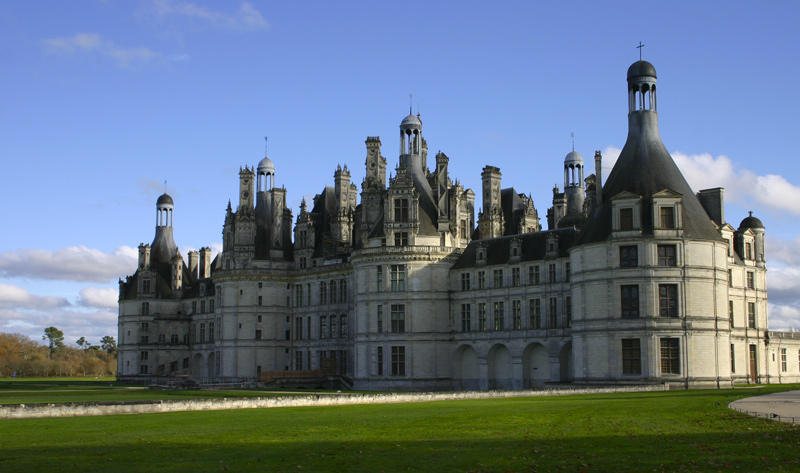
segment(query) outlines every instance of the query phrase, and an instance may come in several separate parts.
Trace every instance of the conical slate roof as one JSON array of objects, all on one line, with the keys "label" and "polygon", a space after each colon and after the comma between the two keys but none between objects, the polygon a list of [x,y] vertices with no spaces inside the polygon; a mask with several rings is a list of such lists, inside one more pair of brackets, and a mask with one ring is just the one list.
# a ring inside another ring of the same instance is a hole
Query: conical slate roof
[{"label": "conical slate roof", "polygon": [[[620,193],[628,192],[642,197],[642,213],[641,218],[643,235],[653,235],[654,223],[652,204],[653,195],[665,190],[671,190],[682,195],[682,219],[683,237],[693,239],[722,240],[721,236],[665,147],[661,140],[658,128],[658,116],[656,110],[634,110],[629,113],[629,128],[627,140],[619,157],[602,189],[603,201],[601,206],[593,212],[589,218],[579,239],[579,243],[588,243],[608,240],[611,235],[611,200]],[[655,77],[655,68],[645,68],[640,65],[637,69],[647,70],[648,75]],[[629,69],[629,81],[631,77]]]}]

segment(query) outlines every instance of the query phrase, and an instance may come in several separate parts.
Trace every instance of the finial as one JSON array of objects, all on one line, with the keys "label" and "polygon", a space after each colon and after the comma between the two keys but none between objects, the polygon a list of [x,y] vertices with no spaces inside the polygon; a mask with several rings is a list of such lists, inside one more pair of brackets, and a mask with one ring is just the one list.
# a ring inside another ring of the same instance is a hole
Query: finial
[{"label": "finial", "polygon": [[575,149],[574,132],[571,132],[572,144],[572,150],[574,153]]},{"label": "finial", "polygon": [[413,94],[409,94],[409,114],[412,115],[413,113],[412,95]]},{"label": "finial", "polygon": [[165,180],[164,183],[164,194],[168,193],[167,192],[167,180]]},{"label": "finial", "polygon": [[637,49],[639,49],[640,57],[640,62],[642,59],[642,49],[645,45],[640,42],[642,41],[639,41],[639,46],[638,44]]},{"label": "finial", "polygon": [[749,216],[752,217],[753,212],[751,211],[749,211]]},{"label": "finial", "polygon": [[265,141],[265,157],[267,157],[268,145],[268,137],[266,136],[264,137]]}]

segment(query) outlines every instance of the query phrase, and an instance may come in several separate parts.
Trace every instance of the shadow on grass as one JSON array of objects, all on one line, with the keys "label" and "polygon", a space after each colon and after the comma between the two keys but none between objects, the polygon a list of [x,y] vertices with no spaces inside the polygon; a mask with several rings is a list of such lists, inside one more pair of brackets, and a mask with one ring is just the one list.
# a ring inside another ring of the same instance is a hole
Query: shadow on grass
[{"label": "shadow on grass", "polygon": [[314,471],[337,472],[392,471],[484,471],[488,472],[525,471],[611,471],[619,472],[664,471],[741,471],[800,470],[800,460],[797,455],[797,432],[768,435],[748,432],[717,434],[660,435],[656,432],[646,435],[576,436],[569,439],[541,437],[535,433],[517,439],[497,432],[497,438],[474,438],[470,435],[450,440],[400,439],[367,440],[356,436],[311,442],[295,438],[272,438],[268,426],[261,426],[238,438],[216,443],[212,438],[199,438],[195,441],[162,439],[157,441],[142,439],[107,445],[87,445],[77,441],[71,446],[36,446],[0,449],[0,469],[5,472],[52,471],[219,471]]}]

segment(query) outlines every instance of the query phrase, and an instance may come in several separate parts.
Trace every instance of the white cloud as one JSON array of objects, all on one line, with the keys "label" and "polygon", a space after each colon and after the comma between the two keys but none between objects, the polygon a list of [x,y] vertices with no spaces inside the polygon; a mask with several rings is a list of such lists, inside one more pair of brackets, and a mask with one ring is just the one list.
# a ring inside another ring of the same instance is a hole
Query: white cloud
[{"label": "white cloud", "polygon": [[773,331],[787,331],[800,329],[800,308],[788,305],[770,304],[768,316],[769,316],[769,329]]},{"label": "white cloud", "polygon": [[120,246],[111,254],[95,249],[91,249],[82,245],[59,249],[54,252],[38,249],[23,249],[0,253],[0,276],[50,280],[64,280],[86,282],[101,282],[106,283],[111,279],[119,278],[131,274],[135,271],[138,258],[138,250],[125,246]]},{"label": "white cloud", "polygon": [[144,47],[122,48],[110,41],[102,39],[99,34],[79,33],[71,37],[45,39],[44,43],[50,53],[66,55],[72,55],[76,53],[96,53],[111,58],[121,67],[128,67],[161,58],[161,54]]},{"label": "white cloud", "polygon": [[673,152],[672,156],[690,185],[696,191],[702,189],[717,187],[724,187],[726,201],[744,204],[757,204],[759,208],[768,208],[779,213],[787,212],[793,215],[800,215],[800,187],[789,182],[783,176],[771,174],[765,175],[759,175],[751,170],[738,168],[729,157],[722,155],[715,157],[708,153],[688,155],[681,152]]},{"label": "white cloud", "polygon": [[62,309],[34,311],[0,307],[0,333],[20,333],[28,336],[35,340],[41,340],[45,327],[55,326],[64,332],[66,343],[73,343],[82,336],[94,344],[98,344],[103,336],[110,335],[117,339],[117,312],[109,310],[81,311]]},{"label": "white cloud", "polygon": [[185,17],[194,20],[200,20],[214,27],[240,31],[264,29],[268,28],[269,24],[250,2],[242,2],[236,12],[231,14],[219,11],[214,11],[204,6],[186,1],[164,0],[154,0],[148,12],[161,19],[171,16]]},{"label": "white cloud", "polygon": [[[758,209],[769,209],[778,213],[789,213],[793,215],[800,215],[800,185],[793,184],[782,176],[773,174],[759,175],[751,170],[738,167],[729,157],[722,155],[715,157],[708,153],[694,154],[687,154],[680,151],[671,152],[672,157],[690,186],[695,191],[719,187],[725,188],[725,201],[744,205],[757,204]],[[621,149],[609,145],[602,153],[604,180],[608,175],[619,156]]]},{"label": "white cloud", "polygon": [[79,304],[82,306],[103,309],[116,309],[118,305],[119,290],[112,288],[107,288],[89,287],[80,291],[80,297]]},{"label": "white cloud", "polygon": [[66,307],[70,305],[68,301],[64,298],[36,296],[29,293],[29,291],[21,287],[4,283],[0,283],[0,310],[5,311],[12,309],[16,310],[20,309],[41,310],[45,310]]}]

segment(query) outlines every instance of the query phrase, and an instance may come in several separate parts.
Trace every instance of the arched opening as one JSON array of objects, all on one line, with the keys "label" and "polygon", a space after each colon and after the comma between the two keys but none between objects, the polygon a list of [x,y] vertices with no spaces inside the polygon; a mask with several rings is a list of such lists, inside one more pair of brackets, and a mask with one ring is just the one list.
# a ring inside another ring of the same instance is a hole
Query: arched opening
[{"label": "arched opening", "polygon": [[200,378],[204,377],[204,366],[205,368],[203,357],[201,354],[198,353],[193,356],[192,362],[192,376],[196,378]]},{"label": "arched opening", "polygon": [[479,390],[479,381],[478,362],[477,355],[473,347],[466,345],[462,345],[455,351],[453,359],[454,373],[453,372],[454,389],[473,390]]},{"label": "arched opening", "polygon": [[550,367],[549,354],[544,346],[538,343],[534,343],[527,346],[523,352],[522,360],[523,368],[523,388],[527,389],[541,387],[550,380]]},{"label": "arched opening", "polygon": [[216,376],[215,363],[215,353],[212,352],[208,357],[207,366],[207,375],[210,379]]},{"label": "arched opening", "polygon": [[513,389],[512,377],[511,358],[509,350],[505,345],[497,344],[490,349],[488,355],[488,386],[490,390]]},{"label": "arched opening", "polygon": [[572,342],[570,341],[565,344],[561,349],[559,355],[559,360],[560,382],[571,382],[573,378],[573,363]]}]

